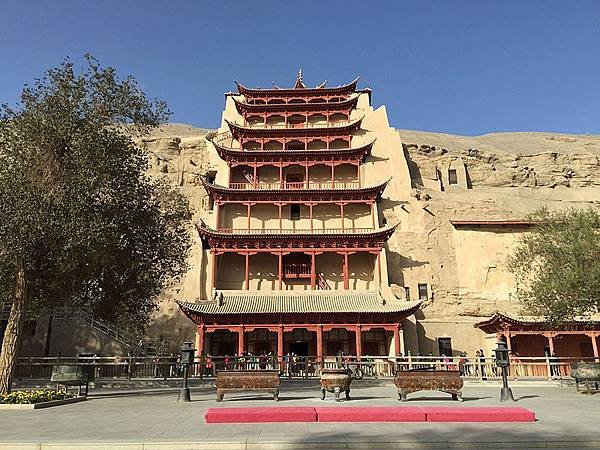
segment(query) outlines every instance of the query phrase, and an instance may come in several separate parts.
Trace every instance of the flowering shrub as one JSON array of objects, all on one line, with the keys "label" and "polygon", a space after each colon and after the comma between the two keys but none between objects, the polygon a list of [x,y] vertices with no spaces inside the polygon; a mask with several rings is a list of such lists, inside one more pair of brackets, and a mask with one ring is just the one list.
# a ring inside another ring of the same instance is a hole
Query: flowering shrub
[{"label": "flowering shrub", "polygon": [[16,391],[9,394],[0,395],[0,404],[31,404],[56,400],[60,400],[72,398],[73,394],[62,392],[57,392],[53,390],[33,390],[31,391]]}]

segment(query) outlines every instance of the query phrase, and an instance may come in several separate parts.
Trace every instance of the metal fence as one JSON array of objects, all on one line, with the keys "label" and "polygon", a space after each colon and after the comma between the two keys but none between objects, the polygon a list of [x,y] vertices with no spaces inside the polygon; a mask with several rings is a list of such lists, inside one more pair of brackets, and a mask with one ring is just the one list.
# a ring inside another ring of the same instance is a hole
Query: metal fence
[{"label": "metal fence", "polygon": [[[192,377],[201,378],[213,378],[218,370],[257,370],[272,369],[279,370],[282,376],[293,379],[307,379],[319,377],[322,368],[344,367],[349,369],[355,378],[381,378],[392,377],[396,370],[459,370],[465,379],[500,379],[501,370],[496,366],[494,358],[466,358],[462,357],[446,358],[432,356],[406,357],[365,357],[345,356],[317,358],[313,357],[291,356],[278,357],[265,355],[261,356],[248,355],[240,357],[201,357],[196,359],[189,372]],[[49,379],[54,364],[78,364],[95,365],[96,378],[113,379],[155,378],[160,379],[181,378],[183,371],[183,367],[176,356],[142,357],[102,357],[94,356],[83,359],[75,357],[41,357],[19,358],[15,370],[15,379]],[[569,377],[571,363],[583,361],[594,361],[594,358],[538,357],[523,357],[516,359],[512,359],[509,368],[509,376],[515,379],[560,379]]]}]

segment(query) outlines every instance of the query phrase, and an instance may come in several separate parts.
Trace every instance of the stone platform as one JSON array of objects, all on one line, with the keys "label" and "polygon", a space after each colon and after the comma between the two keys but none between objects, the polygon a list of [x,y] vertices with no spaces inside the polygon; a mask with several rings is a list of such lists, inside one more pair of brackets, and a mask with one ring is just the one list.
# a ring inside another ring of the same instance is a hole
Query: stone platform
[{"label": "stone platform", "polygon": [[[192,403],[182,404],[176,402],[178,391],[174,389],[123,391],[104,389],[93,389],[88,401],[44,410],[26,411],[0,411],[0,446],[1,450],[118,448],[129,449],[246,449],[419,448],[600,448],[597,417],[600,410],[600,395],[577,394],[574,387],[515,385],[513,391],[517,402],[507,406],[520,406],[535,411],[538,419],[535,423],[460,423],[287,423],[205,424],[203,417],[208,408],[274,407],[271,399],[249,393],[230,397],[219,403],[215,402],[215,389],[210,387],[192,389]],[[496,384],[467,385],[464,389],[464,402],[458,405],[445,395],[434,392],[416,392],[407,403],[399,404],[395,387],[391,381],[386,384],[353,382],[353,399],[335,404],[332,400],[321,401],[318,382],[282,382],[279,407],[399,407],[467,407],[506,406],[498,401],[500,387]]]},{"label": "stone platform", "polygon": [[205,415],[205,423],[294,423],[329,422],[348,422],[352,423],[365,422],[442,422],[446,423],[457,422],[484,423],[497,422],[535,422],[535,413],[525,408],[511,406],[489,407],[398,407],[388,406],[340,407],[320,407],[304,406],[296,407],[209,408]]}]

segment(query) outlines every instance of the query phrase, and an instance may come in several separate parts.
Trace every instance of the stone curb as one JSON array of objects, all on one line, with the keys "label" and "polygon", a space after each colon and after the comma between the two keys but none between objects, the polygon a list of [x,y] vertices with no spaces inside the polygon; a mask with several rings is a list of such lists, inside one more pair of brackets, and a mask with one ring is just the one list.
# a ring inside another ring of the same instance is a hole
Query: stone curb
[{"label": "stone curb", "polygon": [[456,449],[470,449],[489,448],[494,449],[507,448],[600,448],[600,440],[562,441],[519,441],[515,442],[499,441],[470,442],[448,441],[427,442],[417,441],[339,441],[335,442],[329,441],[300,442],[286,441],[273,441],[269,442],[248,440],[235,441],[174,442],[137,443],[133,442],[113,442],[25,443],[0,443],[0,448],[4,450],[73,450],[77,449],[88,450],[211,450],[217,448],[221,450],[272,450],[345,449],[389,449],[404,448],[437,449],[441,448]]},{"label": "stone curb", "polygon": [[[86,400],[86,397],[75,397],[70,399],[55,400],[46,402],[42,402],[31,404],[0,404],[0,410],[31,410],[40,409],[68,404],[81,402]],[[1,446],[0,444],[0,448],[4,448]]]}]

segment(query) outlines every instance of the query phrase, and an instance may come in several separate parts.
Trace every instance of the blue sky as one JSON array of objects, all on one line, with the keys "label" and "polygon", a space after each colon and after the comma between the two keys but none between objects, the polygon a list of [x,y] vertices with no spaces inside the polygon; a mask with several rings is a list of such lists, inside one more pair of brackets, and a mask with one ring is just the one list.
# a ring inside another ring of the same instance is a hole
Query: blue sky
[{"label": "blue sky", "polygon": [[575,133],[600,133],[600,0],[441,1],[222,1],[66,1],[0,0],[0,102],[16,103],[21,87],[67,56],[78,62],[88,51],[106,65],[115,66],[121,75],[133,74],[150,96],[165,99],[174,113],[172,120],[210,128],[217,126],[224,101],[223,93],[233,89],[235,79],[249,86],[292,85],[298,66],[303,68],[305,83],[314,85],[326,79],[334,86],[361,76],[360,87],[371,86],[374,106],[386,104],[392,125],[401,128],[474,135],[497,131],[551,131]]}]

